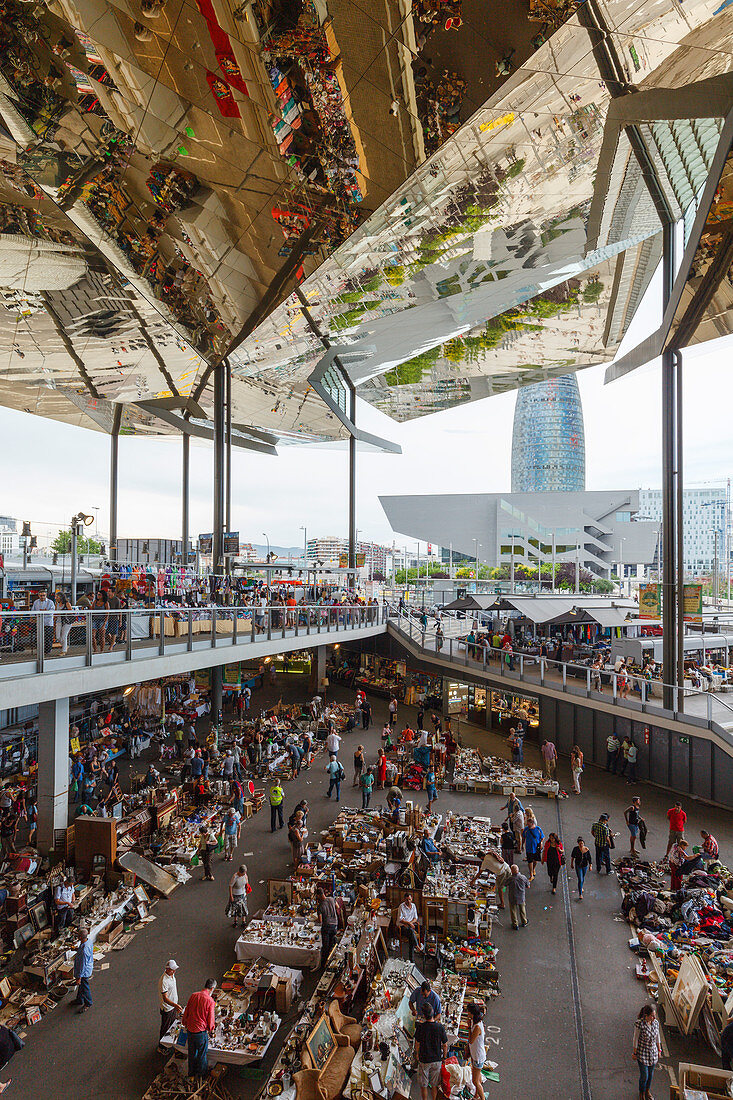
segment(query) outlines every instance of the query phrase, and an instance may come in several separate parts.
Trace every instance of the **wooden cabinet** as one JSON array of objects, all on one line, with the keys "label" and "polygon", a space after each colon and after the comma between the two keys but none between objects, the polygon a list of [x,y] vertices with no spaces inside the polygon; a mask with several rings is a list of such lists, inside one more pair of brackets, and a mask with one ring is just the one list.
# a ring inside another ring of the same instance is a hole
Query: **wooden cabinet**
[{"label": "wooden cabinet", "polygon": [[92,867],[93,857],[97,855],[104,856],[107,862],[107,867],[111,868],[117,856],[117,821],[113,818],[106,818],[81,816],[76,819],[75,826],[75,859],[77,868],[89,874]]}]

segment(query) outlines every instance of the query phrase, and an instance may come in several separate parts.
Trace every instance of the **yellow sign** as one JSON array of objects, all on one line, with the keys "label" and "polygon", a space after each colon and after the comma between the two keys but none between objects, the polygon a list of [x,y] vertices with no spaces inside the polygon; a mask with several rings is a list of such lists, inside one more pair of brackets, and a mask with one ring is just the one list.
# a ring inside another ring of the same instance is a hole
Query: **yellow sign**
[{"label": "yellow sign", "polygon": [[653,583],[640,586],[639,593],[639,618],[657,619],[661,618],[661,585],[658,583]]},{"label": "yellow sign", "polygon": [[702,622],[702,585],[691,585],[687,584],[683,586],[683,617],[685,622]]},{"label": "yellow sign", "polygon": [[78,737],[72,737],[70,740],[70,749],[73,754],[76,754],[80,752],[80,743]]},{"label": "yellow sign", "polygon": [[[339,556],[339,567],[345,569],[349,567],[349,560],[348,553],[341,553]],[[364,567],[366,560],[365,553],[356,553],[356,567],[359,568]]]},{"label": "yellow sign", "polygon": [[239,687],[241,684],[241,678],[240,665],[238,662],[233,664],[224,666],[223,673],[223,684],[230,686]]},{"label": "yellow sign", "polygon": [[510,124],[515,118],[514,112],[510,112],[500,117],[481,124],[478,129],[482,132],[491,131],[501,126]]}]

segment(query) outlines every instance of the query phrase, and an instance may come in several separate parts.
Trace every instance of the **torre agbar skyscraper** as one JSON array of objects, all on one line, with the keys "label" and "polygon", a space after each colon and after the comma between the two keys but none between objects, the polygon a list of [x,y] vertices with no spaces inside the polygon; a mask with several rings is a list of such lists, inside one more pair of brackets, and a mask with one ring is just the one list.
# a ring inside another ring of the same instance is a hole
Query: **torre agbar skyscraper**
[{"label": "torre agbar skyscraper", "polygon": [[585,487],[585,447],[582,405],[576,375],[570,374],[521,388],[518,392],[513,425],[511,483],[512,492],[583,491]]}]

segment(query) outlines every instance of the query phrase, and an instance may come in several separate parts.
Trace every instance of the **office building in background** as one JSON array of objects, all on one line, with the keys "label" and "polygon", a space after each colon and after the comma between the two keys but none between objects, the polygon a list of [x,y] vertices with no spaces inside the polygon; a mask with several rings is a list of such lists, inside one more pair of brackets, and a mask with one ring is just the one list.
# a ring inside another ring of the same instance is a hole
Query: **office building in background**
[{"label": "office building in background", "polygon": [[[717,530],[717,559],[719,568],[723,569],[726,555],[726,529],[728,517],[727,499],[729,490],[725,484],[700,488],[689,488],[683,490],[683,530],[684,534],[683,549],[685,570],[687,574],[709,573],[714,569],[716,556],[715,548]],[[662,521],[662,493],[660,489],[639,489],[639,511],[647,519]]]}]

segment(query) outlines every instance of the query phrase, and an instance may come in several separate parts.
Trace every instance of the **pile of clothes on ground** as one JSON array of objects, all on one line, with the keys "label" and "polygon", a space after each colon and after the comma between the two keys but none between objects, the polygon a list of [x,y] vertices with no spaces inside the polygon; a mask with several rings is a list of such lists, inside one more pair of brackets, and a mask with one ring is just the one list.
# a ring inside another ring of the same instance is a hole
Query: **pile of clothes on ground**
[{"label": "pile of clothes on ground", "polygon": [[[663,974],[674,984],[681,960],[688,953],[697,957],[710,984],[716,986],[724,1003],[733,989],[733,873],[719,861],[713,861],[684,875],[682,889],[671,891],[663,864],[636,860],[626,856],[615,863],[623,895],[621,909],[628,922],[636,927],[640,948],[659,957]],[[637,968],[638,977],[652,980],[651,972],[645,964]]]}]

